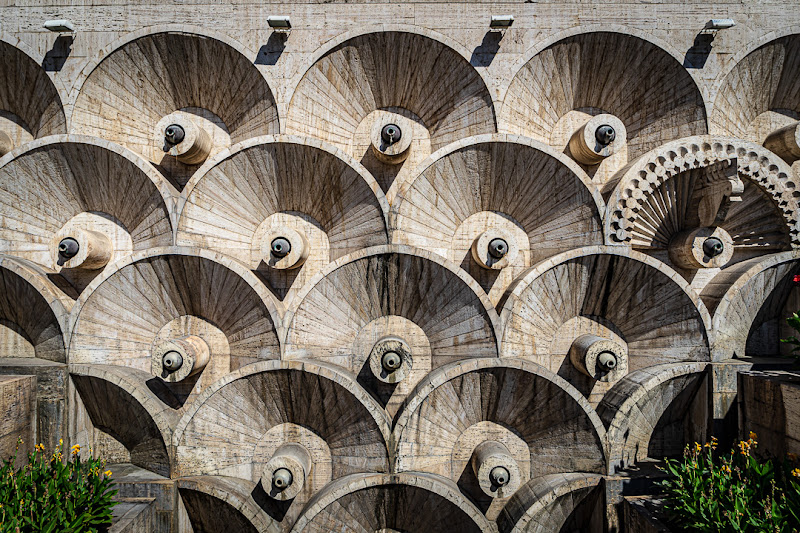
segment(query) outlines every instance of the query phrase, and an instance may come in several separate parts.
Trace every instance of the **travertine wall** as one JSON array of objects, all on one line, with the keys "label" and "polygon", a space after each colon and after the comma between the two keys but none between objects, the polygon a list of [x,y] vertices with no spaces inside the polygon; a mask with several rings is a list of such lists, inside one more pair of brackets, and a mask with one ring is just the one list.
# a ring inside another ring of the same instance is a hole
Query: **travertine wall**
[{"label": "travertine wall", "polygon": [[[623,479],[632,465],[680,453],[685,443],[723,430],[736,396],[736,358],[780,354],[785,317],[800,306],[794,275],[800,274],[800,13],[793,1],[712,3],[542,2],[266,3],[0,2],[0,373],[37,376],[30,437],[50,445],[79,443],[114,462],[123,497],[151,497],[152,529],[159,532],[246,531],[619,531]],[[77,31],[58,35],[41,27],[50,19],[70,19]],[[267,16],[290,16],[291,32],[270,30]],[[511,29],[489,30],[490,16],[514,15]],[[734,18],[733,29],[706,29],[710,18]]]}]

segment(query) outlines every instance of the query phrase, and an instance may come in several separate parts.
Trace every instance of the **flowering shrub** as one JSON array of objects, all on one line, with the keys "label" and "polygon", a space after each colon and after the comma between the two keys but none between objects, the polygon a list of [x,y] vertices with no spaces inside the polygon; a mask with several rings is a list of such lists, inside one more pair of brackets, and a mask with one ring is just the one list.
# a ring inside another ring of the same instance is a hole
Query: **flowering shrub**
[{"label": "flowering shrub", "polygon": [[59,447],[51,456],[44,452],[44,445],[36,445],[34,453],[28,453],[28,463],[17,470],[13,469],[17,455],[4,461],[0,473],[0,533],[26,533],[31,532],[54,533],[103,532],[111,523],[113,502],[112,497],[117,491],[112,488],[111,472],[105,469],[105,462],[94,458],[81,459],[79,445],[73,446],[70,458],[65,462]]},{"label": "flowering shrub", "polygon": [[671,476],[660,484],[667,501],[665,509],[670,520],[675,524],[692,531],[709,532],[800,532],[800,468],[796,468],[797,457],[791,455],[778,465],[771,460],[761,461],[753,455],[757,442],[755,433],[750,432],[749,439],[740,441],[729,454],[718,454],[716,438],[703,445],[697,443],[686,448],[683,458],[678,460],[667,459],[664,469]]}]

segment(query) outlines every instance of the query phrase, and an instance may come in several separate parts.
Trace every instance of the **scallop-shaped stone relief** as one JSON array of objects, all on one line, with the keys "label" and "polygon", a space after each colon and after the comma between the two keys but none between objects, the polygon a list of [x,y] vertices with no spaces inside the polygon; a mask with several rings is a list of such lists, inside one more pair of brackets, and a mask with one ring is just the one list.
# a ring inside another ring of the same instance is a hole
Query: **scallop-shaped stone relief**
[{"label": "scallop-shaped stone relief", "polygon": [[568,380],[596,404],[607,390],[627,372],[671,361],[706,361],[710,359],[709,342],[710,317],[698,294],[680,277],[665,264],[637,252],[609,246],[580,249],[559,255],[530,269],[515,287],[504,304],[502,314],[505,324],[502,352],[505,356],[521,356],[537,362]]},{"label": "scallop-shaped stone relief", "polygon": [[183,29],[166,30],[162,32],[133,34],[112,45],[109,52],[85,68],[81,75],[72,118],[72,131],[114,141],[140,154],[153,163],[178,187],[182,187],[206,157],[245,139],[279,132],[278,115],[272,92],[266,81],[238,43],[225,37],[196,34]]},{"label": "scallop-shaped stone relief", "polygon": [[436,37],[404,31],[382,31],[355,36],[326,51],[304,74],[292,96],[286,124],[286,132],[316,137],[336,145],[362,163],[373,173],[383,189],[387,190],[396,176],[405,175],[432,152],[456,140],[479,134],[497,132],[492,98],[482,78],[465,57]]},{"label": "scallop-shaped stone relief", "polygon": [[288,298],[325,266],[344,255],[371,246],[387,243],[386,214],[388,204],[374,180],[362,166],[332,146],[321,147],[319,142],[299,137],[278,136],[253,139],[240,144],[221,154],[187,185],[187,198],[178,222],[178,244],[199,246],[226,254],[256,270],[280,299]]},{"label": "scallop-shaped stone relief", "polygon": [[397,420],[394,432],[397,445],[395,469],[400,472],[413,471],[430,472],[450,479],[482,509],[490,519],[495,519],[509,497],[531,479],[548,474],[577,471],[603,473],[605,469],[605,431],[599,418],[580,393],[565,381],[539,365],[519,359],[504,358],[479,360],[449,365],[432,372],[409,398]]},{"label": "scallop-shaped stone relief", "polygon": [[[343,371],[308,363],[271,361],[248,366],[219,381],[199,398],[177,426],[174,438],[177,449],[177,469],[180,476],[214,475],[239,478],[253,483],[254,497],[285,509],[279,520],[285,528],[294,521],[311,497],[332,481],[358,472],[389,472],[389,459],[386,444],[389,434],[389,420],[375,400]],[[216,435],[212,442],[207,439],[210,434]]]},{"label": "scallop-shaped stone relief", "polygon": [[[78,302],[73,312],[74,327],[70,351],[70,363],[120,365],[146,372],[147,376],[161,382],[182,403],[231,371],[260,360],[278,358],[280,351],[277,331],[280,325],[276,304],[263,284],[250,272],[237,263],[206,252],[199,253],[181,248],[164,248],[138,254],[116,265],[112,271],[95,280]],[[124,330],[117,327],[121,321],[125,324]]]},{"label": "scallop-shaped stone relief", "polygon": [[56,271],[79,291],[110,264],[140,250],[172,244],[172,225],[169,210],[176,192],[149,164],[134,154],[116,145],[90,137],[65,135],[35,141],[14,152],[0,164],[0,229],[4,238],[0,242],[0,252],[36,262],[46,269]]},{"label": "scallop-shaped stone relief", "polygon": [[[500,121],[502,131],[526,135],[552,146],[560,151],[569,146],[572,156],[585,165],[602,182],[631,160],[667,141],[687,136],[707,133],[705,107],[700,89],[678,59],[657,45],[636,36],[608,31],[573,34],[536,52],[514,77],[504,98]],[[606,113],[612,118],[595,124],[592,117]],[[624,124],[624,131],[614,127],[617,120]],[[617,147],[617,137],[627,139]]]},{"label": "scallop-shaped stone relief", "polygon": [[27,46],[15,39],[5,39],[0,36],[0,76],[4,81],[0,87],[0,156],[36,138],[57,134],[67,133],[65,116],[59,94],[50,78],[40,64],[27,51]]},{"label": "scallop-shaped stone relief", "polygon": [[449,362],[480,357],[498,357],[496,337],[499,323],[496,312],[479,286],[456,266],[433,254],[405,246],[385,246],[372,248],[340,259],[315,277],[307,286],[286,314],[287,335],[284,350],[284,359],[311,359],[337,365],[352,373],[382,401],[393,415],[403,399],[429,371]]},{"label": "scallop-shaped stone relief", "polygon": [[472,138],[437,152],[438,157],[424,165],[416,177],[402,185],[393,202],[393,243],[414,245],[438,254],[459,265],[479,282],[495,304],[499,301],[508,285],[527,268],[541,260],[569,249],[591,244],[603,244],[601,214],[605,208],[599,192],[579,166],[562,154],[558,154],[545,145],[522,137],[506,135],[487,135]]},{"label": "scallop-shaped stone relief", "polygon": [[494,528],[474,504],[461,494],[452,482],[429,474],[415,473],[387,475],[376,474],[347,476],[326,488],[304,512],[291,529],[292,533],[325,533],[333,531],[348,533],[364,532],[389,533],[411,531],[424,531],[432,533],[443,533],[455,531],[469,533],[490,532]]}]

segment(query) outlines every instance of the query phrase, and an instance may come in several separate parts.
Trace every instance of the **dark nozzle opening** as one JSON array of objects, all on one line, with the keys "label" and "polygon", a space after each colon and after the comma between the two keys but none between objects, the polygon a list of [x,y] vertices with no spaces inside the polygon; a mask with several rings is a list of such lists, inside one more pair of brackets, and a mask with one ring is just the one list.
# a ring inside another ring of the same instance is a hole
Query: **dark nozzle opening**
[{"label": "dark nozzle opening", "polygon": [[388,124],[382,128],[381,135],[382,140],[389,145],[393,144],[397,142],[401,139],[402,132],[398,126],[394,124]]},{"label": "dark nozzle opening", "polygon": [[80,250],[80,246],[77,240],[70,237],[68,237],[61,240],[58,247],[58,252],[60,256],[66,259],[70,259],[76,256]]},{"label": "dark nozzle opening", "polygon": [[388,351],[383,355],[381,363],[384,369],[388,372],[393,372],[400,368],[402,361],[401,356],[396,352],[392,351]]},{"label": "dark nozzle opening", "polygon": [[162,359],[162,364],[163,368],[169,372],[174,372],[180,369],[183,363],[183,358],[181,354],[176,351],[172,350],[165,353]]},{"label": "dark nozzle opening", "polygon": [[605,146],[611,144],[615,140],[616,134],[614,128],[611,126],[606,124],[598,127],[595,133],[596,141],[601,145]]},{"label": "dark nozzle opening", "polygon": [[183,128],[179,125],[175,124],[171,124],[166,128],[164,133],[165,139],[168,144],[176,145],[180,143],[184,140],[185,136],[185,132]]},{"label": "dark nozzle opening", "polygon": [[490,241],[488,247],[489,254],[496,259],[501,259],[507,254],[509,249],[508,245],[506,241],[500,238],[495,238]]},{"label": "dark nozzle opening", "polygon": [[290,470],[286,468],[278,468],[273,474],[272,482],[275,487],[279,490],[283,490],[287,488],[292,484],[293,480],[293,476]]},{"label": "dark nozzle opening", "polygon": [[617,360],[616,356],[612,352],[604,351],[599,354],[597,360],[597,364],[602,370],[609,371],[613,370],[617,365]]},{"label": "dark nozzle opening", "polygon": [[291,244],[287,238],[281,237],[276,237],[271,243],[271,250],[272,254],[278,257],[285,257],[290,253],[291,249]]},{"label": "dark nozzle opening", "polygon": [[492,484],[498,487],[502,487],[506,485],[510,480],[510,474],[507,468],[500,466],[495,466],[490,472],[490,480]]},{"label": "dark nozzle opening", "polygon": [[708,237],[703,243],[703,250],[706,255],[710,257],[714,257],[719,255],[723,253],[724,249],[724,244],[719,238],[715,237]]}]

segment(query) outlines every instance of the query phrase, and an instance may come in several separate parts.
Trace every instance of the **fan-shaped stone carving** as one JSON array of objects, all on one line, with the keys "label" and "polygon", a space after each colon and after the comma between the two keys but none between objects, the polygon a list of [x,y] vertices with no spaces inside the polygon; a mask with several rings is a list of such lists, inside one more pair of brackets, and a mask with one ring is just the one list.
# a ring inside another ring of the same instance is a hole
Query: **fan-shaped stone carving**
[{"label": "fan-shaped stone carving", "polygon": [[703,361],[710,359],[707,332],[710,325],[709,314],[699,297],[682,278],[662,263],[643,254],[617,247],[586,247],[563,253],[539,264],[527,272],[513,289],[505,303],[502,313],[505,324],[502,353],[508,356],[524,356],[562,375],[596,402],[613,383],[592,379],[573,364],[567,354],[580,336],[590,334],[615,343],[625,358],[629,371],[665,362],[687,360]]},{"label": "fan-shaped stone carving", "polygon": [[579,531],[602,530],[603,514],[601,507],[602,496],[599,486],[602,477],[595,474],[575,473],[545,475],[534,479],[518,490],[504,508],[497,521],[499,530],[503,532],[528,533],[558,533],[564,531]]},{"label": "fan-shaped stone carving", "polygon": [[[130,255],[133,251],[172,244],[172,228],[169,211],[174,191],[151,166],[134,154],[116,145],[90,137],[65,135],[35,141],[14,152],[0,164],[0,251],[35,262],[48,269],[56,269],[80,291],[108,263]],[[97,261],[92,262],[85,256],[72,262],[59,252],[59,243],[65,238],[74,238],[84,243],[84,235],[90,235],[93,242],[105,243]]]},{"label": "fan-shaped stone carving", "polygon": [[[581,168],[568,158],[535,141],[508,135],[485,135],[466,140],[437,153],[438,159],[428,161],[413,180],[403,184],[393,204],[393,242],[414,245],[439,254],[460,265],[481,283],[495,303],[499,300],[508,284],[529,266],[558,252],[588,244],[602,244],[600,213],[604,205],[599,193]],[[502,231],[510,249],[509,256],[517,249],[516,259],[497,271],[489,269],[472,258],[473,243],[489,230]]]},{"label": "fan-shaped stone carving", "polygon": [[32,357],[58,362],[66,362],[65,339],[68,312],[71,308],[72,299],[47,278],[46,272],[34,265],[21,260],[0,255],[0,358],[22,358]]},{"label": "fan-shaped stone carving", "polygon": [[[451,361],[469,358],[497,356],[496,332],[498,325],[497,314],[482,289],[464,272],[440,257],[425,251],[404,246],[372,247],[342,258],[329,266],[308,283],[286,315],[287,332],[284,354],[285,359],[313,359],[339,365],[354,374],[394,412],[402,399],[428,371]],[[383,350],[372,350],[386,336],[395,337],[409,346],[411,363],[406,376],[395,385],[378,381],[381,371],[374,375],[370,367],[370,357],[385,356]]]},{"label": "fan-shaped stone carving", "polygon": [[[187,338],[199,338],[210,352],[209,360],[202,372],[170,385],[174,393],[183,400],[235,369],[256,361],[280,357],[277,330],[281,326],[276,306],[270,294],[254,275],[237,263],[211,253],[177,248],[162,248],[135,255],[96,279],[78,301],[74,311],[75,322],[70,350],[70,363],[105,364],[126,366],[154,374],[156,378],[169,380],[169,372],[162,372],[162,367],[152,364],[160,343]],[[121,321],[126,325],[122,331],[117,326]]]},{"label": "fan-shaped stone carving", "polygon": [[0,156],[32,139],[49,135],[66,133],[66,122],[61,100],[54,85],[43,69],[27,50],[27,46],[17,39],[0,37],[0,76],[4,81],[0,89]]},{"label": "fan-shaped stone carving", "polygon": [[548,144],[564,148],[572,133],[592,116],[601,113],[609,113],[621,120],[627,131],[627,160],[633,160],[666,141],[707,132],[704,103],[700,91],[690,75],[676,58],[655,44],[637,37],[621,33],[601,31],[574,35],[560,40],[537,52],[516,74],[504,98],[500,124],[505,131],[529,136]]},{"label": "fan-shaped stone carving", "polygon": [[771,132],[783,126],[795,123],[800,119],[800,34],[795,33],[771,40],[751,51],[744,57],[736,57],[736,64],[725,77],[715,99],[710,122],[716,133],[762,143]]},{"label": "fan-shaped stone carving", "polygon": [[389,475],[381,474],[347,476],[330,485],[311,502],[292,528],[292,533],[365,532],[380,532],[423,531],[433,533],[442,533],[456,531],[467,533],[489,532],[493,530],[492,526],[475,506],[461,494],[456,486],[447,480],[429,474],[409,473]]},{"label": "fan-shaped stone carving", "polygon": [[[352,379],[339,370],[309,363],[271,361],[249,366],[231,374],[204,392],[187,412],[175,431],[179,474],[183,476],[209,475],[237,477],[256,483],[271,516],[278,521],[292,522],[310,497],[331,481],[356,472],[386,472],[390,468],[386,444],[389,434],[389,420],[375,400]],[[293,479],[294,483],[303,482],[303,490],[284,502],[272,488],[273,479],[264,479],[263,472],[287,444],[306,450],[310,458],[304,479]]]},{"label": "fan-shaped stone carving", "polygon": [[794,275],[800,274],[800,253],[792,251],[746,260],[722,271],[714,277],[702,293],[702,297],[712,311],[715,334],[713,349],[714,360],[721,360],[749,355],[774,356],[781,352],[780,339],[795,334],[783,323],[795,310],[797,291]]},{"label": "fan-shaped stone carving", "polygon": [[279,524],[270,518],[257,504],[250,495],[256,484],[247,480],[222,476],[196,476],[179,479],[176,483],[194,531],[233,531],[245,533],[276,533],[281,531]]},{"label": "fan-shaped stone carving", "polygon": [[[294,292],[323,267],[339,257],[366,247],[387,243],[386,214],[388,204],[374,179],[357,163],[337,149],[306,138],[279,136],[251,139],[221,154],[188,184],[186,202],[179,219],[178,243],[201,246],[224,253],[260,272],[279,297],[284,298],[292,287]],[[286,255],[277,255],[269,246],[279,238],[294,240],[291,249],[306,247],[304,263],[281,268],[280,260]]]},{"label": "fan-shaped stone carving", "polygon": [[[607,189],[611,193],[605,218],[605,231],[610,243],[627,243],[665,259],[668,248],[672,259],[676,240],[685,232],[700,228],[720,229],[733,248],[740,253],[733,258],[733,262],[764,250],[778,250],[798,245],[798,204],[795,196],[797,185],[793,172],[786,163],[764,148],[750,142],[723,137],[703,136],[674,141],[650,152],[629,167],[620,178],[609,183]],[[720,264],[706,263],[700,254],[697,264],[684,267],[723,266],[731,258]]]},{"label": "fan-shaped stone carving", "polygon": [[105,365],[70,364],[70,375],[91,423],[78,429],[85,431],[75,437],[82,437],[81,444],[91,449],[93,440],[92,428],[96,428],[109,435],[124,446],[129,455],[129,462],[161,475],[170,476],[171,464],[168,447],[171,442],[172,429],[177,421],[176,413],[161,401],[154,391],[143,382],[150,375],[132,369]]},{"label": "fan-shaped stone carving", "polygon": [[302,77],[291,99],[285,132],[317,137],[336,145],[366,165],[386,191],[399,171],[396,164],[380,162],[373,153],[371,131],[376,123],[379,130],[392,123],[401,130],[400,142],[413,136],[403,168],[412,168],[432,152],[454,141],[473,135],[497,131],[491,95],[479,74],[462,55],[433,36],[432,32],[414,33],[398,29],[358,35],[336,45],[316,61]]},{"label": "fan-shaped stone carving", "polygon": [[606,395],[598,408],[598,413],[608,428],[609,454],[609,472],[618,471],[648,457],[657,458],[668,456],[680,456],[686,443],[707,442],[708,399],[707,380],[705,371],[706,363],[674,363],[640,370],[629,374]]},{"label": "fan-shaped stone carving", "polygon": [[114,44],[99,62],[89,64],[84,70],[72,117],[73,131],[111,140],[129,148],[156,164],[180,187],[198,167],[178,162],[165,148],[164,135],[155,130],[163,117],[178,112],[201,129],[210,137],[211,155],[229,145],[251,137],[277,133],[279,128],[277,111],[272,93],[264,78],[235,41],[215,34],[211,37],[190,32],[186,27],[158,27],[149,29],[150,33],[138,32]]},{"label": "fan-shaped stone carving", "polygon": [[492,518],[496,517],[502,503],[511,495],[498,492],[498,496],[506,496],[495,501],[477,489],[479,481],[469,463],[477,446],[488,440],[500,442],[508,451],[510,463],[518,469],[523,483],[538,476],[561,472],[581,471],[601,473],[605,471],[605,431],[600,420],[582,395],[565,381],[541,366],[519,359],[504,358],[500,359],[482,359],[454,364],[438,369],[425,378],[406,402],[394,429],[397,445],[396,472],[425,471],[452,479]]}]

